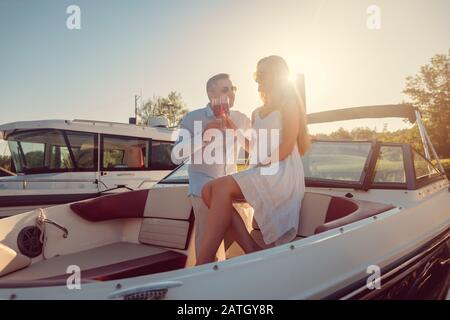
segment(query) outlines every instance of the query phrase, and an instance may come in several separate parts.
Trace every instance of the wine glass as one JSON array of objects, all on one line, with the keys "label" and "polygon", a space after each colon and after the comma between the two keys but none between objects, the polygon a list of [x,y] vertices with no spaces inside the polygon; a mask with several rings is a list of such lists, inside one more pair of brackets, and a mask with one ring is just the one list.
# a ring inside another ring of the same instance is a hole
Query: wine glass
[{"label": "wine glass", "polygon": [[223,95],[217,98],[212,98],[211,101],[211,106],[214,113],[215,118],[219,121],[221,121],[221,126],[223,129],[224,125],[223,120],[223,115],[228,114],[229,110],[230,100],[228,96]]}]

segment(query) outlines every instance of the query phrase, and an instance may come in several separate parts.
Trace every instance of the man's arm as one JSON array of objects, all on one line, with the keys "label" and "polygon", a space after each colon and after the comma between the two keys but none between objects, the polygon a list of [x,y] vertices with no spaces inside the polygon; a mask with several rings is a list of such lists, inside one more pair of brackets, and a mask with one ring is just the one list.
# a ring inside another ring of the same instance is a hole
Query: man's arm
[{"label": "man's arm", "polygon": [[205,130],[202,129],[203,125],[201,120],[192,120],[188,113],[185,117],[181,123],[180,126],[179,136],[176,142],[172,151],[172,161],[176,164],[180,164],[189,159],[191,163],[197,152],[202,152],[204,147],[209,143],[203,140],[203,136],[207,129],[217,129],[221,130],[220,125],[217,121],[211,121],[207,123]]},{"label": "man's arm", "polygon": [[[202,149],[202,131],[198,132],[194,132],[195,128],[193,120],[188,113],[183,119],[180,125],[179,135],[173,149],[171,154],[172,160],[175,164],[180,164],[185,161],[191,158],[194,154],[196,152]],[[200,141],[200,143],[197,142]]]}]

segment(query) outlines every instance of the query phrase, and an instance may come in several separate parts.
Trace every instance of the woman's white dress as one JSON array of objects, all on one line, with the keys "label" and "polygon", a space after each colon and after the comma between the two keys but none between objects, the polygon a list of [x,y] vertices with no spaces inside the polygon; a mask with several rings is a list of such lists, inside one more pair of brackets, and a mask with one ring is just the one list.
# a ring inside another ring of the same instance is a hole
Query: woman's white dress
[{"label": "woman's white dress", "polygon": [[[264,167],[254,165],[248,169],[232,175],[232,176],[238,184],[246,200],[254,208],[254,217],[261,231],[265,243],[270,244],[274,243],[277,245],[289,242],[295,238],[298,229],[301,204],[305,191],[305,183],[303,166],[301,158],[296,144],[291,154],[286,158],[278,163],[278,168],[271,174],[267,174],[267,166],[265,171],[261,171]],[[255,119],[253,127],[258,132],[259,129],[267,129],[269,133],[265,136],[270,136],[270,129],[279,129],[279,143],[272,143],[268,138],[268,150],[275,151],[281,142],[282,132],[282,124],[281,113],[276,110],[265,117],[261,118],[258,111],[255,114]],[[258,142],[252,141],[252,145],[256,146]]]}]

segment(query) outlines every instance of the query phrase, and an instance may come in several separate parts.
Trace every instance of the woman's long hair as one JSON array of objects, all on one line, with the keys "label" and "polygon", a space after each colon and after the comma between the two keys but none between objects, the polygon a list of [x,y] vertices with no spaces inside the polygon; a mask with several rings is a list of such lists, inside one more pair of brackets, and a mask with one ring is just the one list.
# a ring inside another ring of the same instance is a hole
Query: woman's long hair
[{"label": "woman's long hair", "polygon": [[283,58],[275,55],[261,59],[258,63],[257,67],[258,71],[263,66],[265,75],[263,76],[272,79],[272,86],[265,93],[264,91],[260,92],[261,98],[265,104],[267,101],[267,97],[270,96],[272,102],[276,108],[280,109],[287,105],[292,104],[296,106],[300,112],[299,127],[299,131],[297,139],[298,149],[300,154],[303,155],[308,151],[311,145],[311,140],[308,132],[306,115],[304,102],[301,96],[298,92],[295,83],[289,80],[290,73],[287,64]]}]

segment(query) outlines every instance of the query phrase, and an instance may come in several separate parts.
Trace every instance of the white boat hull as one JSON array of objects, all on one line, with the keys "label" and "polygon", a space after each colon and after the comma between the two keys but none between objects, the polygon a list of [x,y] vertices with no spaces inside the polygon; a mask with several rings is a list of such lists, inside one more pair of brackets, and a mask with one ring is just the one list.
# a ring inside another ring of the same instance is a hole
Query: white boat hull
[{"label": "white boat hull", "polygon": [[81,284],[81,290],[71,290],[66,286],[15,288],[0,288],[0,298],[39,299],[108,299],[118,292],[118,284],[123,291],[128,288],[164,285],[179,283],[167,291],[165,299],[320,299],[329,297],[347,287],[369,277],[368,267],[375,265],[383,269],[400,261],[439,235],[448,235],[450,223],[450,194],[446,187],[429,196],[426,202],[416,203],[408,208],[395,208],[371,218],[356,222],[339,229],[335,229],[281,246],[216,263],[158,274],[111,281]]}]

